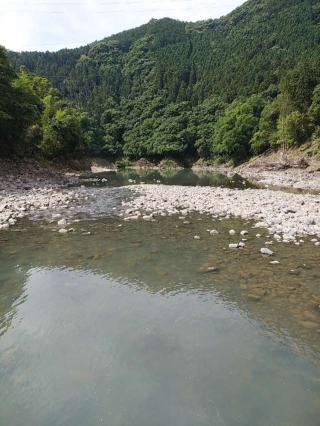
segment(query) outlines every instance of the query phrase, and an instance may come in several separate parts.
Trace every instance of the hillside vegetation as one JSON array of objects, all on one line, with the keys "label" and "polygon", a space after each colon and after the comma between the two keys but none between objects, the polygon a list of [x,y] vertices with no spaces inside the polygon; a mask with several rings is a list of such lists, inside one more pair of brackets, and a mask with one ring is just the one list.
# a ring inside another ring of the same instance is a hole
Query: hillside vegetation
[{"label": "hillside vegetation", "polygon": [[310,140],[320,138],[320,0],[250,0],[230,14],[220,19],[194,23],[182,22],[170,19],[152,20],[147,24],[77,49],[41,53],[37,52],[9,53],[15,73],[7,60],[4,50],[0,50],[0,152],[37,152],[48,157],[73,154],[135,159],[145,157],[154,160],[169,157],[180,159],[201,157],[208,160],[238,163],[267,150],[300,145]]}]

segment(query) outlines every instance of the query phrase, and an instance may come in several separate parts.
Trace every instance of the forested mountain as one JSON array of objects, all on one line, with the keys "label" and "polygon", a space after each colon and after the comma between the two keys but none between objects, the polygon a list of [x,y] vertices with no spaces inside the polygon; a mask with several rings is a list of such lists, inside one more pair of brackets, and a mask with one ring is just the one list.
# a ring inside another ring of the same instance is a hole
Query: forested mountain
[{"label": "forested mountain", "polygon": [[258,154],[271,147],[295,145],[319,136],[320,108],[320,0],[250,0],[230,14],[220,19],[194,23],[181,22],[170,19],[152,20],[147,24],[77,49],[67,49],[54,53],[29,52],[17,53],[10,52],[9,56],[17,72],[22,64],[31,72],[47,78],[73,106],[74,110],[88,112],[91,131],[86,150],[92,153],[115,157],[158,159],[165,156],[180,157],[194,157],[239,162],[254,154]]}]

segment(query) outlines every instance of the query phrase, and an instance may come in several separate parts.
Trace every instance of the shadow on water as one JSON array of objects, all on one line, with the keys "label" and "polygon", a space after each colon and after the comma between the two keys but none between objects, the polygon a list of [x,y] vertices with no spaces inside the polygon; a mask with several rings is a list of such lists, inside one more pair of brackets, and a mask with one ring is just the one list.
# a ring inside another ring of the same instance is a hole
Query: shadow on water
[{"label": "shadow on water", "polygon": [[240,189],[255,188],[256,186],[236,173],[232,178],[220,173],[210,172],[196,172],[190,169],[174,170],[175,169],[161,170],[146,170],[124,169],[125,170],[113,171],[83,176],[81,180],[84,185],[98,187],[116,187],[142,183],[151,184],[177,185],[186,186],[208,186],[234,188]]},{"label": "shadow on water", "polygon": [[[299,247],[275,243],[274,248],[279,265],[270,265],[270,259],[261,257],[259,250],[267,238],[262,229],[262,240],[255,239],[257,230],[240,220],[214,221],[208,216],[191,215],[189,226],[175,217],[160,218],[158,222],[123,222],[113,218],[78,222],[73,225],[76,232],[61,236],[46,224],[41,227],[25,221],[16,232],[1,233],[0,238],[0,359],[2,397],[0,404],[0,424],[44,426],[56,424],[84,425],[176,426],[247,425],[317,426],[320,400],[320,312],[316,309],[320,295],[320,273],[318,253],[308,244]],[[249,230],[246,250],[234,251],[227,249],[228,243],[238,241],[240,236],[230,237],[228,231],[232,228],[239,232],[243,229]],[[219,230],[219,235],[210,236],[206,229]],[[200,235],[202,240],[193,240],[194,235]]]}]

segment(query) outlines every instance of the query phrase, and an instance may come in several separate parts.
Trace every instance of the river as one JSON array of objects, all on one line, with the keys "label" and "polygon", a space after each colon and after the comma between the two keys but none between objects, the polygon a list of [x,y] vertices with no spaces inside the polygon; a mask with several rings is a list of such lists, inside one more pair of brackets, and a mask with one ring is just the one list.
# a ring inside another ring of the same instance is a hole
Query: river
[{"label": "river", "polygon": [[[85,177],[83,182],[95,191],[102,186],[111,186],[109,195],[80,210],[72,232],[62,236],[54,230],[53,224],[43,219],[34,222],[23,218],[14,229],[0,234],[0,426],[94,426],[98,425],[117,426],[319,426],[320,411],[320,274],[319,253],[309,241],[302,245],[278,243],[276,247],[278,264],[273,264],[258,252],[262,241],[256,238],[257,231],[265,241],[269,236],[264,229],[252,229],[253,223],[238,219],[214,220],[208,215],[190,214],[185,224],[175,216],[160,217],[155,223],[141,220],[125,222],[115,214],[119,204],[129,194],[116,187],[133,182],[150,181],[150,177],[124,174]],[[244,189],[248,184],[244,179],[212,176],[198,178],[182,176],[153,176],[154,183],[197,185],[225,185]],[[230,228],[238,233],[248,228],[246,238],[251,250],[228,250]],[[218,232],[214,238],[206,231],[214,227]],[[192,237],[201,234],[199,241]]]}]

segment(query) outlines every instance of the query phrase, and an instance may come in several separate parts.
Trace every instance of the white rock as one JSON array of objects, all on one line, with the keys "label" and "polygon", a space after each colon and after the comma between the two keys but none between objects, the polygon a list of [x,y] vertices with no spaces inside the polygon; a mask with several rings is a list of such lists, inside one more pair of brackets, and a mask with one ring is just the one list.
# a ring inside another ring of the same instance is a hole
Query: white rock
[{"label": "white rock", "polygon": [[239,247],[239,245],[237,244],[231,243],[233,244],[229,244],[229,248],[232,249],[238,249]]},{"label": "white rock", "polygon": [[230,236],[231,235],[235,235],[236,233],[236,231],[232,229],[232,230],[229,231]]},{"label": "white rock", "polygon": [[265,248],[261,248],[260,252],[262,252],[260,253],[266,256],[271,256],[275,253],[269,249],[264,247]]}]

